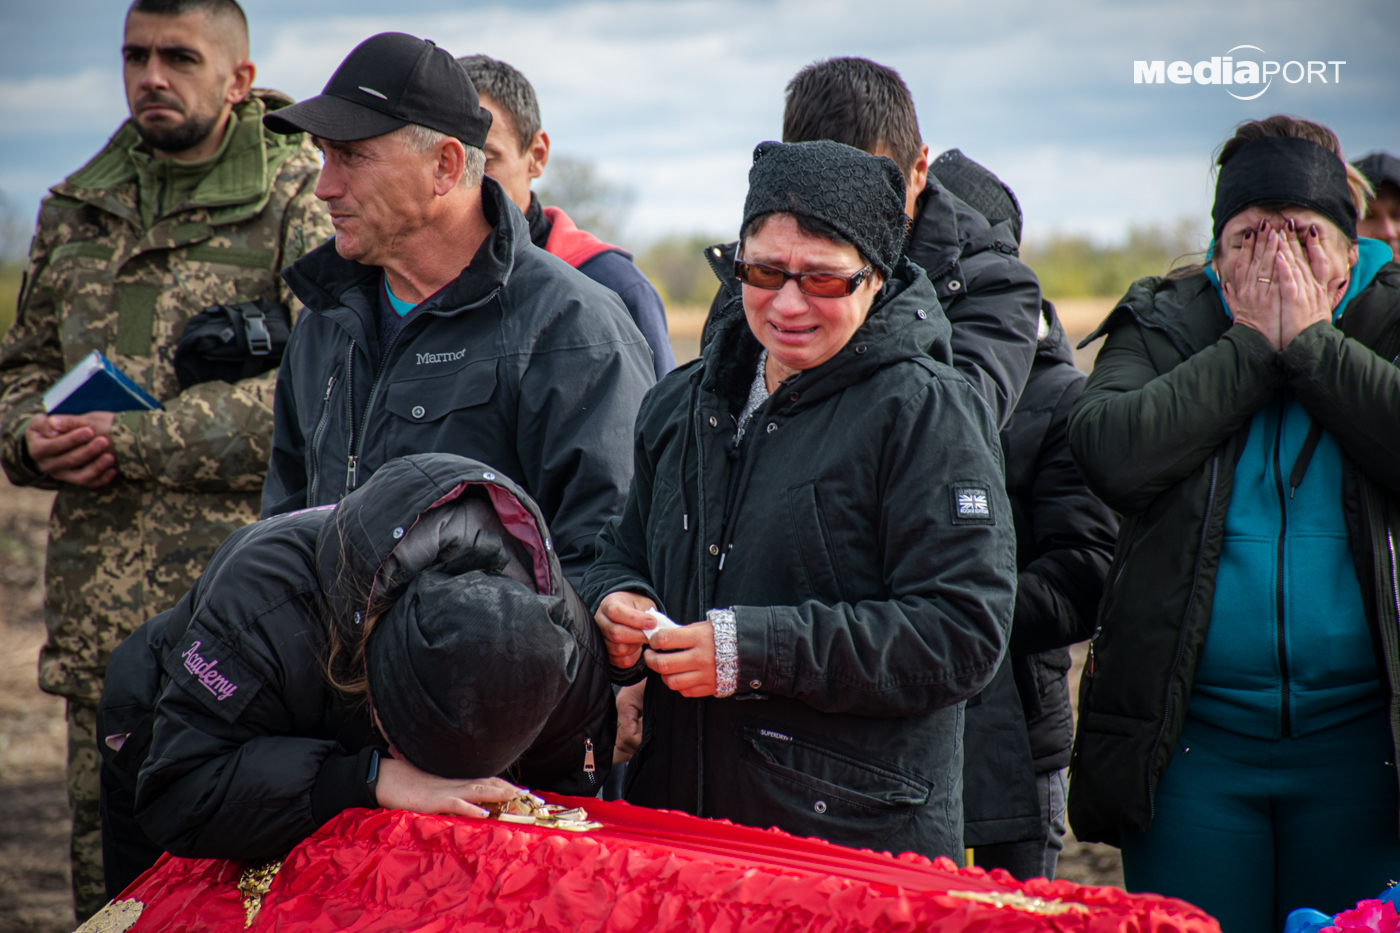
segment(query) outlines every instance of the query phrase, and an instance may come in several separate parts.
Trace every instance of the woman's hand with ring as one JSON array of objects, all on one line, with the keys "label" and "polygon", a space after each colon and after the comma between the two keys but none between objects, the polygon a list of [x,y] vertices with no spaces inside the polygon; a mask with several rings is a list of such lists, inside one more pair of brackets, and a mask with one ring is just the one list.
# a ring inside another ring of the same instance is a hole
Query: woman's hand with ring
[{"label": "woman's hand with ring", "polygon": [[652,651],[646,654],[647,666],[660,674],[666,686],[688,698],[715,696],[717,682],[715,643],[713,625],[707,620],[656,633],[651,640]]},{"label": "woman's hand with ring", "polygon": [[640,658],[642,649],[648,642],[645,631],[656,626],[655,620],[646,614],[647,609],[656,609],[656,603],[646,596],[626,591],[616,591],[604,597],[595,616],[595,620],[605,639],[610,662],[614,667],[625,670],[634,666]]},{"label": "woman's hand with ring", "polygon": [[405,810],[426,814],[454,814],[478,818],[488,816],[488,811],[477,804],[505,802],[518,796],[525,791],[497,777],[462,780],[444,778],[423,771],[407,761],[385,757],[381,759],[375,792],[380,807]]},{"label": "woman's hand with ring", "polygon": [[1280,252],[1280,238],[1266,220],[1257,227],[1246,230],[1240,248],[1231,250],[1226,260],[1217,266],[1223,292],[1234,320],[1261,333],[1276,350],[1281,348],[1280,303],[1278,285],[1274,280],[1276,259]]},{"label": "woman's hand with ring", "polygon": [[1330,322],[1333,308],[1345,293],[1349,280],[1345,275],[1330,281],[1331,264],[1319,240],[1317,224],[1311,224],[1305,232],[1290,221],[1290,229],[1284,234],[1285,248],[1279,251],[1275,264],[1275,274],[1280,294],[1281,348],[1287,346],[1304,330],[1316,323]]}]

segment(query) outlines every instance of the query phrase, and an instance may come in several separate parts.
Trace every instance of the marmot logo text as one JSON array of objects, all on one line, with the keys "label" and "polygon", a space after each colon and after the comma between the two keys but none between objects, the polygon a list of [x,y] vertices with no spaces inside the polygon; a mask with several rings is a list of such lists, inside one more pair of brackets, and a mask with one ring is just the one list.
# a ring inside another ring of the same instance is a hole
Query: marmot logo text
[{"label": "marmot logo text", "polygon": [[441,353],[416,353],[416,365],[432,364],[456,361],[463,359],[465,355],[465,348],[454,352],[450,351]]}]

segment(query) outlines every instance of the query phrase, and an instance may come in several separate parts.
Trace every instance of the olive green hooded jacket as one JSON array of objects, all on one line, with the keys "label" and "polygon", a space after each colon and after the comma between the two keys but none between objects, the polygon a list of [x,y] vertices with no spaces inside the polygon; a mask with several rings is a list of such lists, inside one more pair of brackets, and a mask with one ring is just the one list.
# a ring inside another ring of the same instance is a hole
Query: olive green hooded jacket
[{"label": "olive green hooded jacket", "polygon": [[[1400,747],[1400,585],[1396,574],[1400,534],[1400,365],[1400,264],[1389,262],[1347,306],[1337,325],[1315,323],[1279,352],[1259,333],[1229,319],[1205,274],[1138,280],[1090,340],[1109,335],[1069,422],[1069,445],[1091,490],[1124,517],[1080,688],[1079,721],[1071,763],[1069,818],[1078,839],[1118,844],[1121,826],[1147,832],[1153,818],[1155,791],[1176,747],[1210,620],[1235,466],[1243,452],[1252,416],[1286,385],[1343,450],[1342,506],[1395,742]],[[1397,812],[1376,815],[1396,825]]]}]

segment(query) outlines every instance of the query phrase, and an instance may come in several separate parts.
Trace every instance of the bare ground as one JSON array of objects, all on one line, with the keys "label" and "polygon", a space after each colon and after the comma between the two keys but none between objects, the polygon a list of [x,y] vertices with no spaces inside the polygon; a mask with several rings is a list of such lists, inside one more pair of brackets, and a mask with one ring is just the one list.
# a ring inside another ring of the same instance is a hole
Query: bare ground
[{"label": "bare ground", "polygon": [[[42,567],[52,493],[13,487],[0,474],[0,933],[61,933],[75,925],[69,882],[68,859],[69,820],[64,774],[66,732],[63,701],[39,692],[36,681],[37,656],[44,639]],[[1069,840],[1060,859],[1057,876],[1080,883],[1122,885],[1121,863],[1116,848]],[[696,357],[705,309],[677,309],[671,315],[671,338],[679,362]],[[1113,306],[1109,301],[1090,299],[1056,304],[1073,341],[1090,331]],[[1089,370],[1096,346],[1077,353],[1079,367]],[[1082,654],[1079,650],[1072,676],[1075,696]]]},{"label": "bare ground", "polygon": [[72,929],[75,924],[69,880],[68,859],[69,817],[64,775],[66,733],[63,701],[38,691],[36,682],[37,656],[44,639],[42,568],[51,493],[12,487],[0,475],[0,933],[55,933]]}]

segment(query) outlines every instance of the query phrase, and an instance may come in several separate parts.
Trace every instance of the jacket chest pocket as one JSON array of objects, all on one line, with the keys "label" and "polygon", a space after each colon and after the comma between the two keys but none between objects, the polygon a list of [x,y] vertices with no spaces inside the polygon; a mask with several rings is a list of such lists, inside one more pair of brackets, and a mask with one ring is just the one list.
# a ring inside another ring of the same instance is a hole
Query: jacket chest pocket
[{"label": "jacket chest pocket", "polygon": [[454,412],[484,404],[492,398],[497,386],[496,360],[474,361],[452,373],[434,377],[399,381],[388,388],[385,405],[389,412],[410,422],[425,424],[440,421]]},{"label": "jacket chest pocket", "polygon": [[929,799],[934,784],[860,751],[799,734],[780,725],[749,722],[741,726],[741,766],[732,793],[732,801],[725,805],[726,815],[735,810],[734,819],[752,825],[775,825],[794,834],[818,836],[840,844],[869,846],[872,841],[886,839],[902,829]]},{"label": "jacket chest pocket", "polygon": [[50,289],[63,312],[60,323],[65,368],[70,367],[92,350],[109,353],[111,339],[115,332],[115,316],[113,312],[113,281],[117,249],[101,239],[71,240],[56,247],[50,255],[48,265],[28,287]]}]

